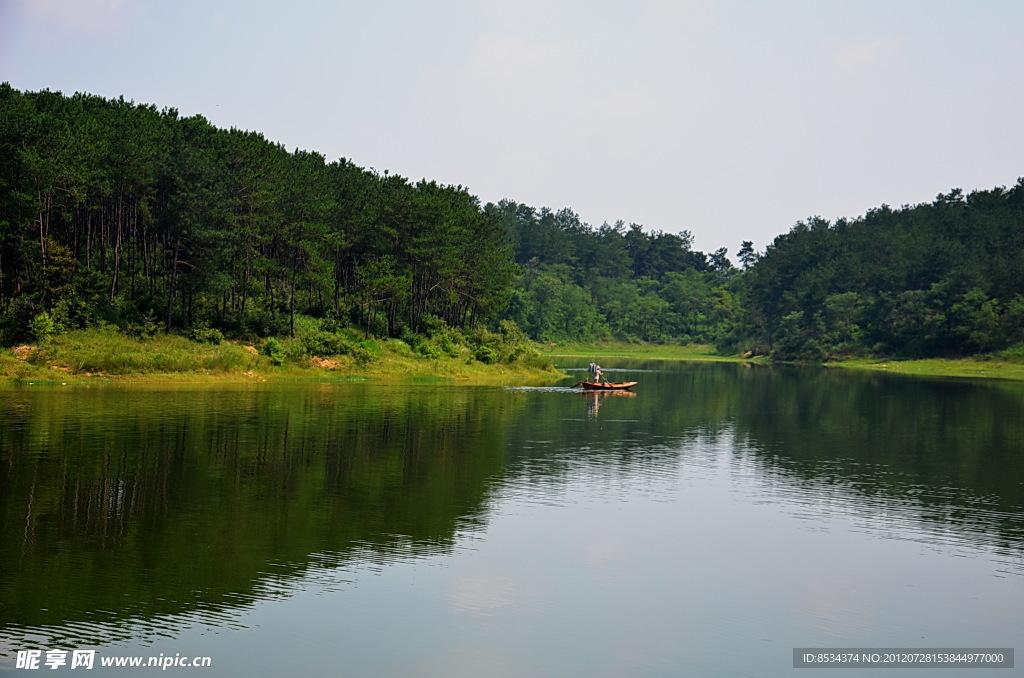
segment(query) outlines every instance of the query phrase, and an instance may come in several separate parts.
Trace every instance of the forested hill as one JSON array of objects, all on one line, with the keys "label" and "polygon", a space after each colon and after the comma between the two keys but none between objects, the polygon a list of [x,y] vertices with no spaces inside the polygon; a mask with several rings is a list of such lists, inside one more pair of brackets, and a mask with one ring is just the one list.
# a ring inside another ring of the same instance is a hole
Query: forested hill
[{"label": "forested hill", "polygon": [[837,355],[881,354],[908,357],[959,356],[1000,351],[1016,346],[1015,357],[1024,358],[1024,217],[1024,182],[1023,178],[1011,189],[997,188],[964,195],[959,189],[937,197],[933,203],[892,209],[884,205],[857,219],[828,222],[816,217],[795,225],[790,232],[779,237],[744,275],[742,283],[746,314],[743,326],[759,328],[758,341],[776,357],[788,359],[817,359]]},{"label": "forested hill", "polygon": [[233,336],[294,336],[302,327],[330,333],[349,326],[379,337],[412,337],[448,326],[464,330],[503,326],[516,335],[512,321],[535,339],[547,341],[618,339],[713,343],[725,352],[758,352],[786,359],[818,359],[841,355],[952,356],[1015,349],[1024,355],[1024,180],[1007,189],[940,195],[933,204],[872,210],[862,217],[830,223],[816,217],[797,224],[759,255],[746,241],[737,253],[742,269],[732,266],[724,249],[708,255],[693,250],[690,233],[646,232],[637,224],[589,226],[570,210],[552,211],[508,201],[484,205],[466,189],[365,170],[344,159],[329,162],[316,152],[286,150],[255,132],[217,129],[201,116],[181,117],[177,111],[81,94],[22,93],[0,84],[0,343],[8,346],[48,331],[108,324],[130,331],[160,326],[169,331],[211,329]]},{"label": "forested hill", "polygon": [[650,340],[711,339],[713,322],[700,309],[717,305],[728,311],[723,277],[703,278],[711,270],[703,254],[691,252],[689,234],[643,233],[639,226],[590,228],[568,211],[553,213],[505,202],[484,207],[466,189],[367,171],[343,159],[331,163],[312,151],[289,151],[254,132],[217,129],[201,116],[181,117],[176,111],[80,94],[69,97],[53,92],[22,93],[5,84],[0,87],[0,335],[6,345],[31,338],[30,324],[42,314],[58,328],[73,329],[101,322],[125,328],[162,325],[167,331],[209,327],[233,336],[295,335],[297,317],[360,328],[373,335],[397,337],[424,332],[439,322],[464,330],[515,319],[536,339],[636,338]]},{"label": "forested hill", "polygon": [[421,329],[429,315],[459,328],[492,321],[507,304],[516,271],[511,251],[498,224],[465,189],[369,172],[343,160],[328,162],[317,153],[287,150],[254,132],[216,129],[201,116],[180,117],[176,111],[83,95],[68,97],[52,92],[24,93],[0,85],[0,326],[6,344],[20,339],[40,312],[67,329],[102,321],[120,326],[155,322],[168,328],[209,327],[232,333],[264,336],[294,333],[296,315],[331,319],[336,325],[354,323],[379,336]]}]

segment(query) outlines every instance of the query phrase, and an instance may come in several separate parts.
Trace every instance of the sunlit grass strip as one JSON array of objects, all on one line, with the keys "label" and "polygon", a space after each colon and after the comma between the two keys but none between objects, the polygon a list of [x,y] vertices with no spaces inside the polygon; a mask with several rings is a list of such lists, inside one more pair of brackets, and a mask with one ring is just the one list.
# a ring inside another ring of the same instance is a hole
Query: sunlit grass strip
[{"label": "sunlit grass strip", "polygon": [[258,369],[261,365],[261,358],[239,345],[228,343],[217,345],[195,343],[181,336],[161,335],[145,340],[126,337],[113,330],[90,330],[73,332],[54,337],[35,350],[29,361],[39,367],[45,366],[73,375],[143,375],[179,373],[221,374]]},{"label": "sunlit grass strip", "polygon": [[878,359],[862,359],[828,363],[828,367],[838,367],[919,376],[1024,380],[1024,364],[993,359],[982,359],[967,358],[959,359],[884,360]]},{"label": "sunlit grass strip", "polygon": [[[547,357],[525,354],[510,363],[484,364],[467,356],[453,357],[426,357],[413,353],[405,342],[366,340],[359,356],[335,355],[326,360],[296,354],[277,366],[261,350],[263,342],[257,341],[254,346],[230,342],[215,344],[199,343],[177,335],[158,335],[149,339],[138,339],[125,336],[110,328],[75,331],[53,336],[41,345],[0,351],[0,377],[18,381],[77,381],[102,378],[185,381],[313,379],[423,379],[441,381],[461,380],[477,383],[499,383],[520,380],[549,381],[562,377]],[[281,339],[285,350],[297,348],[298,340]]]},{"label": "sunlit grass strip", "polygon": [[604,358],[613,357],[714,361],[730,361],[738,358],[718,355],[713,346],[702,344],[673,345],[641,344],[622,342],[597,342],[593,343],[542,344],[538,346],[543,355],[555,357],[585,357]]}]

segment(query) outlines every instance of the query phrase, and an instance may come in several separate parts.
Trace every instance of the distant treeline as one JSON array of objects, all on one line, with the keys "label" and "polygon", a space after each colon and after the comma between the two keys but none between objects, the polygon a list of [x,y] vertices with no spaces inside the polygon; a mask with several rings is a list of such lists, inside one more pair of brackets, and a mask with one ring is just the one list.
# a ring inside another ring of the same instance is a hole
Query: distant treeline
[{"label": "distant treeline", "polygon": [[723,248],[709,256],[691,249],[691,233],[643,232],[641,225],[618,223],[593,229],[568,210],[538,209],[504,200],[498,205],[487,205],[487,212],[499,214],[504,230],[515,247],[516,259],[522,272],[505,314],[536,339],[548,341],[587,341],[610,338],[659,342],[687,342],[718,343],[729,337],[738,316],[735,285],[731,284],[738,271],[731,265]]},{"label": "distant treeline", "polygon": [[446,326],[468,331],[511,320],[536,340],[555,341],[604,339],[713,343],[726,352],[753,352],[785,359],[819,359],[841,355],[951,356],[1003,350],[1024,342],[1024,179],[1013,188],[941,195],[932,204],[894,209],[884,206],[854,220],[800,222],[760,254],[744,241],[735,268],[723,248],[709,255],[693,250],[691,233],[646,232],[637,224],[589,226],[570,210],[537,209],[510,201],[484,205],[465,189],[365,170],[344,159],[330,162],[315,152],[287,150],[254,132],[217,129],[201,116],[181,117],[176,111],[92,96],[21,92],[0,84],[0,337],[6,345],[32,337],[34,327],[73,329],[101,322],[127,329],[159,325],[170,331],[209,327],[237,337],[296,334],[296,317],[327,330],[349,325],[376,336],[404,337]]}]

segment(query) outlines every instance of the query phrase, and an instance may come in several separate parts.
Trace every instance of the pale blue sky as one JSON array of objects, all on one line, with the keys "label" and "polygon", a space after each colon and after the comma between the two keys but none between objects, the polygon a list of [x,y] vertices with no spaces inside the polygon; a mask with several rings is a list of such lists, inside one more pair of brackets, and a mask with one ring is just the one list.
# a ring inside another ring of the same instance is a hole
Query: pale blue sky
[{"label": "pale blue sky", "polygon": [[664,231],[690,230],[701,251],[727,246],[733,256],[744,238],[760,248],[807,216],[853,217],[885,202],[894,206],[930,201],[941,191],[1012,186],[1024,172],[1024,3],[1014,0],[948,1],[705,0],[519,0],[505,3],[477,0],[343,2],[236,0],[0,0],[0,78],[23,90],[81,91],[202,114],[219,126],[258,130],[274,141],[408,177],[464,185],[486,202],[508,198],[536,206],[569,207],[594,226],[620,219]]}]

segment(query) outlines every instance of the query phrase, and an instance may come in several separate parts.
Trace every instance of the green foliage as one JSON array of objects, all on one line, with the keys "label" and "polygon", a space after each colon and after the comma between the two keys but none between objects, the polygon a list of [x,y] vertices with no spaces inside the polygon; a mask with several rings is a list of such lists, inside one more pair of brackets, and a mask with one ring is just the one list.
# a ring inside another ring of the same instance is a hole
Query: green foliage
[{"label": "green foliage", "polygon": [[160,329],[160,326],[151,310],[145,316],[134,322],[126,323],[123,329],[125,335],[136,339],[143,340],[152,339]]},{"label": "green foliage", "polygon": [[748,326],[758,327],[774,357],[786,359],[812,359],[880,353],[900,357],[952,357],[999,351],[1024,340],[1024,269],[1018,264],[1024,253],[1024,183],[1021,179],[1014,188],[975,192],[965,197],[959,189],[937,197],[933,203],[893,209],[883,205],[860,218],[830,223],[816,217],[797,223],[789,233],[779,236],[762,256],[751,257],[750,247],[744,250],[745,261],[752,262],[739,283]]},{"label": "green foliage", "polygon": [[45,311],[66,328],[81,328],[99,320],[116,324],[135,337],[152,337],[154,321],[167,329],[195,327],[251,337],[303,337],[318,331],[333,333],[353,323],[371,335],[397,337],[407,327],[421,333],[423,316],[433,314],[460,331],[493,321],[506,303],[517,271],[499,223],[465,188],[374,173],[343,160],[329,163],[317,152],[289,151],[254,132],[217,129],[201,116],[181,118],[176,111],[83,95],[68,97],[52,92],[22,93],[4,84],[0,96],[0,272],[0,330],[6,336],[23,334],[30,319]]},{"label": "green foliage", "polygon": [[722,249],[709,256],[691,250],[692,238],[688,232],[669,234],[658,231],[644,232],[640,225],[620,222],[593,229],[570,211],[538,210],[506,200],[498,205],[488,205],[486,210],[498,215],[509,241],[516,245],[516,260],[524,269],[517,289],[513,291],[503,317],[515,321],[535,339],[548,342],[571,342],[600,340],[614,337],[622,340],[661,342],[715,341],[724,338],[735,327],[739,306],[730,287],[737,273]]},{"label": "green foliage", "polygon": [[111,327],[98,327],[85,330],[76,330],[55,335],[30,356],[29,361],[36,366],[55,365],[72,374],[99,373],[118,375],[212,372],[220,373],[243,372],[254,368],[261,359],[235,344],[227,343],[220,345],[198,344],[182,336],[161,335],[145,340],[126,336]]},{"label": "green foliage", "polygon": [[475,359],[485,364],[493,364],[499,361],[499,353],[494,347],[485,344],[477,346],[474,354]]},{"label": "green foliage", "polygon": [[50,316],[47,312],[44,311],[33,318],[29,326],[30,333],[36,342],[41,343],[45,341],[58,331],[59,327]]},{"label": "green foliage", "polygon": [[272,337],[265,342],[263,349],[263,353],[270,358],[272,364],[276,366],[283,366],[285,359],[285,350],[281,343],[276,339]]},{"label": "green foliage", "polygon": [[1024,343],[1019,343],[1004,350],[997,353],[996,355],[999,359],[1011,362],[1024,364]]},{"label": "green foliage", "polygon": [[591,227],[570,210],[539,209],[509,201],[484,206],[464,188],[379,173],[308,151],[289,151],[258,133],[218,129],[201,116],[181,117],[177,111],[87,95],[20,92],[0,84],[0,339],[9,344],[109,322],[137,339],[153,340],[160,329],[201,328],[201,343],[229,337],[287,337],[282,356],[351,355],[371,361],[374,351],[358,344],[345,328],[358,328],[362,337],[401,338],[419,355],[501,363],[530,352],[518,341],[473,340],[475,331],[509,319],[530,338],[547,342],[618,340],[713,343],[724,349],[803,359],[884,353],[899,356],[952,356],[999,352],[1024,341],[1024,178],[1010,189],[940,194],[931,204],[869,210],[863,217],[831,223],[815,216],[798,223],[759,254],[743,240],[735,268],[723,248],[709,254],[693,251],[691,233],[670,234],[620,222]]},{"label": "green foliage", "polygon": [[340,334],[321,331],[316,331],[303,336],[300,341],[305,355],[329,356],[344,355],[350,355],[355,347],[347,338]]},{"label": "green foliage", "polygon": [[209,328],[193,328],[190,333],[191,340],[200,343],[207,343],[215,345],[221,344],[224,340],[223,334],[220,330]]}]

